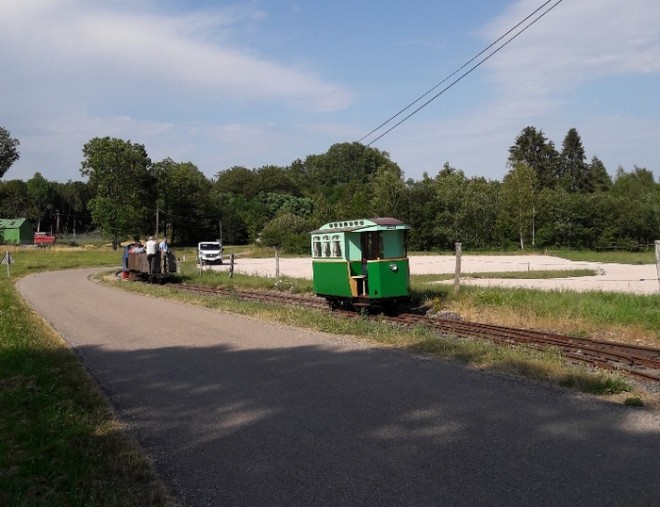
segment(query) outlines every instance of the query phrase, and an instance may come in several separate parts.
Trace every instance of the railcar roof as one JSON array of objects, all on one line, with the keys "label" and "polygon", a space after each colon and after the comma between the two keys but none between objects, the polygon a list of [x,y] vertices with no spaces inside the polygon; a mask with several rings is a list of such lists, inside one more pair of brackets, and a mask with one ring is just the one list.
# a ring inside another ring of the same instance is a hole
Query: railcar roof
[{"label": "railcar roof", "polygon": [[399,230],[410,229],[410,226],[395,218],[387,217],[375,217],[377,218],[350,220],[343,220],[327,223],[317,230],[311,232],[310,234],[333,232],[361,232],[385,230]]}]

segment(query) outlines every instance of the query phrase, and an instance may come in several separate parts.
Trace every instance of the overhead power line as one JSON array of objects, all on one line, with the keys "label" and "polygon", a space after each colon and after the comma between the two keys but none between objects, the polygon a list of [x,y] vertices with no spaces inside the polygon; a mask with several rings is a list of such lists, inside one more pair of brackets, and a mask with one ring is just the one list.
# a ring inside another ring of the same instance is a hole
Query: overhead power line
[{"label": "overhead power line", "polygon": [[462,74],[432,97],[388,129],[381,133],[366,145],[370,146],[407,120],[455,85],[514,40],[547,14],[561,3],[564,0],[548,0],[523,19],[501,36],[452,73],[422,95],[358,140],[358,142],[362,142],[390,123],[423,99],[477,59],[518,28],[544,8],[554,1],[555,3],[549,7],[526,25]]}]

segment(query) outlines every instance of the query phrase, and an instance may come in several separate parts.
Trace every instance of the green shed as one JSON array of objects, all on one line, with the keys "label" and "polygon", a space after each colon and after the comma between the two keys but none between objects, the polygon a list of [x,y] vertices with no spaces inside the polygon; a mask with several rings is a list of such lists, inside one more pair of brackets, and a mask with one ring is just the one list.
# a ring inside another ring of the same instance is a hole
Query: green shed
[{"label": "green shed", "polygon": [[33,228],[31,224],[28,220],[23,218],[13,219],[6,219],[0,218],[0,244],[32,244],[34,236]]}]

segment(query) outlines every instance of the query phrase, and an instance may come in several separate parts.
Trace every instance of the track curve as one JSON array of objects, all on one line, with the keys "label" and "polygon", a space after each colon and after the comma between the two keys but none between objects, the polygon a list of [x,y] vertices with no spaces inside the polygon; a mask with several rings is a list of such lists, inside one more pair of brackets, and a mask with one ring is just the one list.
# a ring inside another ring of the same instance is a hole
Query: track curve
[{"label": "track curve", "polygon": [[[574,337],[541,331],[508,327],[472,322],[434,318],[428,316],[411,313],[404,313],[396,316],[378,315],[379,319],[388,321],[397,325],[409,327],[420,325],[431,327],[441,334],[490,340],[500,344],[522,345],[542,349],[556,346],[564,358],[571,361],[585,363],[595,367],[624,373],[646,381],[660,382],[660,349],[630,344]],[[228,296],[246,300],[284,304],[294,304],[302,307],[320,309],[329,307],[323,299],[316,296],[287,294],[273,291],[213,288],[190,285],[179,285],[180,290],[212,296]],[[334,313],[350,318],[359,314],[335,309]]]}]

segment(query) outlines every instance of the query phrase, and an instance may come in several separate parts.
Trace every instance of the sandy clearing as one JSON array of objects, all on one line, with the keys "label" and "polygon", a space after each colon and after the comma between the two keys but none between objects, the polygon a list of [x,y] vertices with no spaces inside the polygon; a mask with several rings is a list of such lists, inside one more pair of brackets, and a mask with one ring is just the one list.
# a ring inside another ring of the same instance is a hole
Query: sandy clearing
[{"label": "sandy clearing", "polygon": [[[655,265],[635,265],[589,262],[576,262],[557,257],[544,255],[508,256],[485,256],[463,255],[462,260],[462,273],[550,270],[594,269],[598,272],[598,276],[521,280],[499,279],[478,279],[462,278],[461,283],[468,285],[534,288],[546,290],[598,291],[635,293],[640,294],[660,294],[660,284],[658,280],[658,273]],[[430,256],[410,256],[410,269],[412,274],[442,274],[453,273],[455,268],[455,256],[428,255]],[[264,258],[236,258],[235,272],[272,277],[276,276],[276,260]],[[279,259],[279,272],[281,276],[287,276],[310,279],[312,275],[311,261],[309,257]],[[210,267],[217,270],[228,270],[228,265]]]}]

